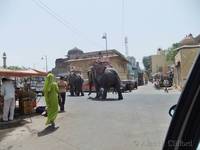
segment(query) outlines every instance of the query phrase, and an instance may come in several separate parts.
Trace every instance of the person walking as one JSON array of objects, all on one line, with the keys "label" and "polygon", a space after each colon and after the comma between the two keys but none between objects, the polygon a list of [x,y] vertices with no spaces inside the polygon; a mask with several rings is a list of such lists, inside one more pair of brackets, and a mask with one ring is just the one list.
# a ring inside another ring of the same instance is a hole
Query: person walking
[{"label": "person walking", "polygon": [[12,80],[8,78],[3,78],[2,81],[1,91],[1,95],[2,95],[4,99],[3,110],[3,121],[7,122],[8,121],[12,121],[14,118],[15,102],[15,88]]},{"label": "person walking", "polygon": [[55,120],[57,116],[58,112],[58,95],[59,91],[57,83],[55,81],[54,75],[51,73],[49,73],[46,78],[45,81],[44,88],[43,90],[46,103],[47,109],[47,118],[46,125],[52,124],[51,125],[54,129],[55,127]]},{"label": "person walking", "polygon": [[166,78],[163,82],[164,86],[164,91],[168,93],[169,80],[167,79]]},{"label": "person walking", "polygon": [[60,80],[58,81],[59,95],[59,101],[60,111],[63,112],[65,111],[65,108],[64,108],[66,97],[67,83],[64,79],[64,77],[60,77]]}]

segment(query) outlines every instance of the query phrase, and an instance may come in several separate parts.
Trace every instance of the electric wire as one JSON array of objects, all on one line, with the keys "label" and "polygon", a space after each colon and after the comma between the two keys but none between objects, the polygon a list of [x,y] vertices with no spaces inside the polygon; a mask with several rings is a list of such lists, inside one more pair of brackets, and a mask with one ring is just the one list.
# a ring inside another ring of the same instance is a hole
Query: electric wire
[{"label": "electric wire", "polygon": [[83,39],[92,45],[99,46],[97,47],[102,47],[104,46],[100,45],[88,38],[88,36],[82,33],[76,28],[75,27],[74,25],[70,24],[71,23],[59,15],[57,14],[59,13],[57,13],[49,7],[46,5],[48,4],[46,4],[40,0],[32,0],[36,5],[47,13],[52,17],[55,19],[65,27],[76,35],[80,35],[77,37],[82,37],[82,39]]}]

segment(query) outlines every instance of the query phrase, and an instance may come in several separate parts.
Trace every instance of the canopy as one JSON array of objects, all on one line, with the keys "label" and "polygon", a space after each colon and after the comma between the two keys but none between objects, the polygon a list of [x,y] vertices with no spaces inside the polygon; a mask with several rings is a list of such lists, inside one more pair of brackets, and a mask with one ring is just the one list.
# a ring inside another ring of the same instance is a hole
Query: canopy
[{"label": "canopy", "polygon": [[0,77],[36,77],[45,76],[48,74],[45,72],[33,69],[25,70],[14,70],[4,69],[0,69]]}]

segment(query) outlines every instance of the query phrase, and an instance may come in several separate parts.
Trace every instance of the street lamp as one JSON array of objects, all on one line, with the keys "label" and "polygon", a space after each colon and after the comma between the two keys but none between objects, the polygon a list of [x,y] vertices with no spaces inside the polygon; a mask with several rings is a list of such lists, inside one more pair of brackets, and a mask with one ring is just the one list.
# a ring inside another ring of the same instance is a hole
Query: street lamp
[{"label": "street lamp", "polygon": [[102,37],[102,39],[105,39],[106,48],[106,52],[108,56],[107,47],[107,33],[104,33]]},{"label": "street lamp", "polygon": [[47,73],[48,71],[48,65],[47,60],[47,56],[46,55],[44,56],[40,59],[45,60],[46,70]]}]

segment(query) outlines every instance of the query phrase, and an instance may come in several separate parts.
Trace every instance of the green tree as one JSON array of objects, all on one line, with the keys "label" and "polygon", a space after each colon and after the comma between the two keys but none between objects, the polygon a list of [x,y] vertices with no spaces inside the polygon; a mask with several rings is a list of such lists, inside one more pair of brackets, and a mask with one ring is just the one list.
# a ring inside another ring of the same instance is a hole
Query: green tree
[{"label": "green tree", "polygon": [[146,72],[148,76],[149,76],[152,71],[151,68],[152,64],[151,60],[151,56],[146,56],[144,57],[143,58],[143,64]]},{"label": "green tree", "polygon": [[7,68],[7,69],[14,70],[26,70],[28,68],[21,66],[23,67],[17,66],[10,66],[8,67]]},{"label": "green tree", "polygon": [[181,45],[179,43],[175,43],[173,44],[172,45],[172,46],[168,48],[166,57],[167,61],[171,61],[174,62],[175,61],[175,57],[177,53],[177,50],[176,49]]}]

